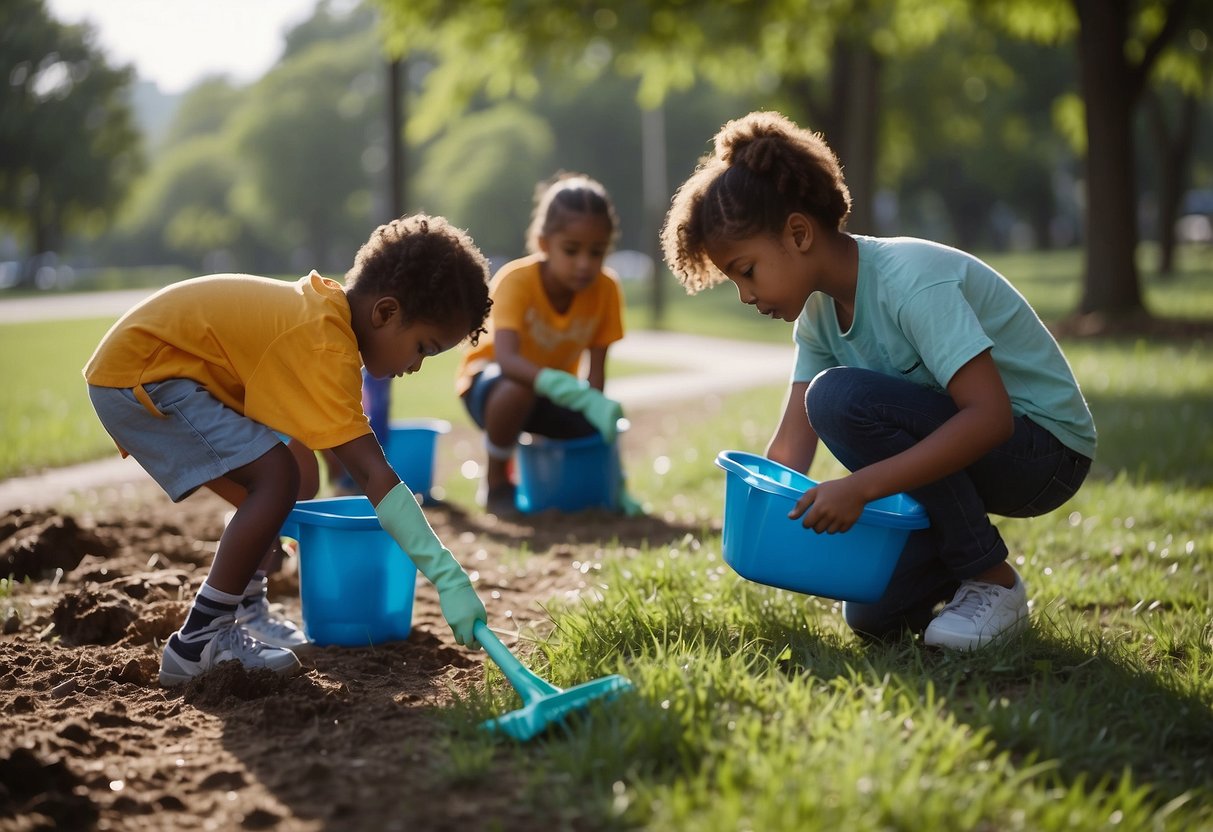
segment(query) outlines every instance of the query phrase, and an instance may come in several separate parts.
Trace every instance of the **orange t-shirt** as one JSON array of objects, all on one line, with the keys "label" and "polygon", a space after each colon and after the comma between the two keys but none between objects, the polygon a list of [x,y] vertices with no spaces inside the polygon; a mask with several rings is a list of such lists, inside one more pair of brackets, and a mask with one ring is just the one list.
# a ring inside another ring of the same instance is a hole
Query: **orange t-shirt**
[{"label": "orange t-shirt", "polygon": [[610,272],[602,271],[589,286],[575,294],[567,311],[561,314],[554,309],[542,285],[540,270],[542,255],[536,254],[507,263],[496,273],[489,287],[493,302],[486,334],[464,355],[456,380],[456,390],[461,396],[468,390],[475,375],[495,358],[494,337],[497,331],[510,330],[518,332],[521,356],[543,368],[553,368],[578,375],[582,355],[589,348],[604,347],[623,338],[622,301],[617,278]]},{"label": "orange t-shirt", "polygon": [[372,432],[361,404],[361,357],[351,323],[351,311],[342,285],[314,272],[294,283],[247,275],[213,275],[186,280],[166,287],[131,309],[109,329],[84,369],[85,380],[96,386],[140,389],[142,384],[177,378],[192,378],[227,406],[314,449],[332,448]]}]

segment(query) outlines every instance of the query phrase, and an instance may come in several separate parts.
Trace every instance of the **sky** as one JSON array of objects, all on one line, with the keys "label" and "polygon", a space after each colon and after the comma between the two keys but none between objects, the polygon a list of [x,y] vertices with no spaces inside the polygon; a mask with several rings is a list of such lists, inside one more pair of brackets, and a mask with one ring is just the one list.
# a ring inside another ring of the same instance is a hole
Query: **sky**
[{"label": "sky", "polygon": [[97,31],[97,41],[115,64],[132,64],[141,79],[154,81],[166,95],[180,93],[205,76],[222,73],[241,83],[257,79],[275,63],[282,53],[284,30],[310,16],[317,0],[46,0],[51,16],[63,23],[91,22]]}]

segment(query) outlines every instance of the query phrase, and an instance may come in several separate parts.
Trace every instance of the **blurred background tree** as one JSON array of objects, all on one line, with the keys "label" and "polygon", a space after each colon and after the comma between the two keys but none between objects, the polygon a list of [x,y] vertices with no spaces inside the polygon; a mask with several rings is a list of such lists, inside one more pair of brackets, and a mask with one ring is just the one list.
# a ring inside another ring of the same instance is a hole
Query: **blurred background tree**
[{"label": "blurred background tree", "polygon": [[133,78],[130,69],[110,66],[85,27],[65,26],[50,18],[41,0],[7,0],[0,8],[0,78],[7,82],[0,85],[0,223],[27,237],[30,257],[17,282],[32,283],[37,258],[59,250],[71,230],[98,231],[106,226],[111,211],[120,203],[142,164],[140,138],[124,93]]},{"label": "blurred background tree", "polygon": [[[581,170],[602,180],[620,207],[623,247],[656,253],[656,232],[673,187],[687,176],[722,122],[755,109],[776,108],[824,135],[841,157],[855,199],[852,232],[921,235],[974,250],[1083,245],[1087,253],[1081,311],[1125,316],[1140,312],[1137,237],[1159,241],[1160,267],[1167,270],[1185,204],[1213,185],[1210,3],[1193,0],[1010,0],[995,5],[971,0],[586,0],[557,4],[532,0],[379,0],[358,4],[319,0],[313,15],[288,31],[282,60],[262,78],[245,86],[208,78],[179,97],[158,100],[126,73],[106,110],[134,116],[145,139],[148,171],[133,179],[134,165],[112,166],[112,198],[57,244],[74,261],[122,265],[172,264],[192,272],[235,269],[265,273],[342,272],[371,227],[405,209],[442,213],[468,229],[495,260],[520,255],[536,182],[562,169]],[[7,186],[0,236],[33,252],[28,212]],[[41,120],[19,117],[20,136],[4,117],[5,165],[37,144]],[[65,51],[70,36],[55,29],[32,50],[31,67]],[[1121,61],[1092,94],[1081,78],[1119,55]],[[1135,101],[1111,121],[1090,95]],[[662,269],[652,296],[658,322]],[[18,0],[26,10],[43,10],[42,0]],[[1131,164],[1109,168],[1128,149]]]}]

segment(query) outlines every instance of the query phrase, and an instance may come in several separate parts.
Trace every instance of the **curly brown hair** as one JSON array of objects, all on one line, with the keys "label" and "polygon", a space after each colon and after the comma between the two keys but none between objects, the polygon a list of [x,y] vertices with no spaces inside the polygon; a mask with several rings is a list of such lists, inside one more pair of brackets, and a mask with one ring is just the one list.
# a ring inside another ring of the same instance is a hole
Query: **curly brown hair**
[{"label": "curly brown hair", "polygon": [[349,297],[393,297],[400,303],[405,322],[424,321],[446,324],[466,321],[473,346],[486,330],[484,324],[492,304],[488,294],[489,264],[466,231],[453,226],[445,218],[418,213],[396,219],[377,228],[357,252],[354,263],[345,275],[345,288]]},{"label": "curly brown hair", "polygon": [[675,193],[660,236],[666,263],[690,295],[726,280],[705,253],[711,240],[737,240],[763,233],[777,234],[782,230],[790,213],[800,212],[813,217],[827,228],[841,230],[850,211],[851,199],[837,158],[821,136],[799,126],[778,112],[755,112],[725,123],[714,138],[714,151],[702,157],[693,173]]},{"label": "curly brown hair", "polygon": [[534,253],[540,250],[539,239],[557,233],[567,225],[570,215],[585,215],[600,216],[607,220],[611,230],[610,245],[614,245],[619,235],[620,223],[612,201],[604,186],[596,180],[584,174],[564,171],[560,171],[552,178],[539,183],[535,190],[535,205],[526,235],[527,252]]}]

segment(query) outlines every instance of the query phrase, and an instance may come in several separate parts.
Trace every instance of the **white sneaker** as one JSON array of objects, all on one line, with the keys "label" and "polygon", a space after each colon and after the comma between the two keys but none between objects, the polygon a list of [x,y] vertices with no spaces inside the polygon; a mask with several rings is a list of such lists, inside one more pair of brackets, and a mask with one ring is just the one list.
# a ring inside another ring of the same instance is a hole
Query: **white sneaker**
[{"label": "white sneaker", "polygon": [[924,632],[924,644],[967,651],[983,648],[998,638],[1015,634],[1027,626],[1029,618],[1025,585],[1016,571],[1014,587],[1007,588],[997,584],[978,581],[966,581],[961,584],[954,597],[930,623]]},{"label": "white sneaker", "polygon": [[295,650],[310,647],[311,643],[303,632],[291,621],[275,614],[266,598],[262,597],[255,605],[242,604],[237,608],[236,619],[237,623],[256,639],[270,646]]},{"label": "white sneaker", "polygon": [[299,660],[290,650],[268,645],[252,637],[231,617],[216,618],[213,628],[214,635],[204,648],[199,661],[195,662],[180,655],[167,643],[164,648],[159,675],[160,686],[169,687],[183,684],[226,661],[235,660],[247,668],[266,668],[278,673],[288,674],[298,671],[301,667]]}]

